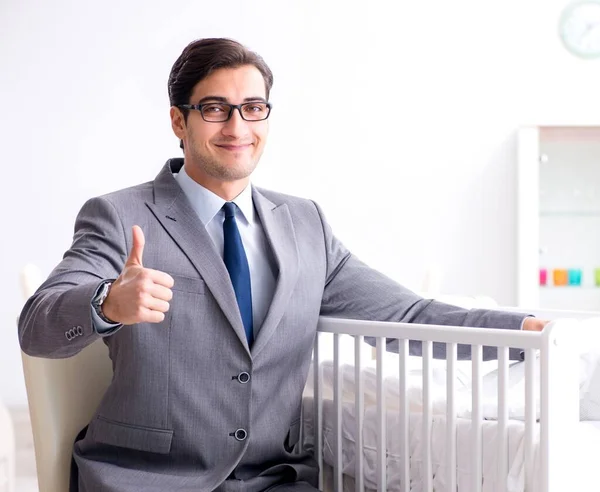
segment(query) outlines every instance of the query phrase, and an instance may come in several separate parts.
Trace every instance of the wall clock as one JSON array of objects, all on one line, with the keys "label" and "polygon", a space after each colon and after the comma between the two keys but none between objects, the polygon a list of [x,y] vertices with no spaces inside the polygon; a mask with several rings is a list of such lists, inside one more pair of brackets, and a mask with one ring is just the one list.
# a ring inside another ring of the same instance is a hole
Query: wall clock
[{"label": "wall clock", "polygon": [[559,35],[566,49],[576,56],[586,59],[600,58],[600,0],[583,0],[569,4],[563,11],[559,21]]}]

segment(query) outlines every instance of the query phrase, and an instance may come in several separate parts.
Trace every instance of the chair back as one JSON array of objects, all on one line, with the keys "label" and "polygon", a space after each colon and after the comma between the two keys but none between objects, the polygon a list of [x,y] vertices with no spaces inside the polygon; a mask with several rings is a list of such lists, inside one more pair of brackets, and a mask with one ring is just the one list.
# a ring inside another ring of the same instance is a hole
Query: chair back
[{"label": "chair back", "polygon": [[[40,492],[65,492],[69,490],[70,471],[73,447],[76,436],[91,420],[112,379],[112,366],[106,345],[98,339],[75,356],[65,359],[48,359],[32,357],[22,352],[22,358],[34,443],[38,482]],[[31,279],[36,271],[29,266],[23,270],[22,284],[25,296],[31,296],[40,283]]]}]

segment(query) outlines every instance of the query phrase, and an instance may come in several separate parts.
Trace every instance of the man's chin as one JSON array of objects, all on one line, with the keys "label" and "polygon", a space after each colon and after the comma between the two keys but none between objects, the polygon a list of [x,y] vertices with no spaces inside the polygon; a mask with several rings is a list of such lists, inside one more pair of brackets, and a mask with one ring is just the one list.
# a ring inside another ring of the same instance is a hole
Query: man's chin
[{"label": "man's chin", "polygon": [[254,170],[256,166],[249,163],[242,165],[236,162],[237,163],[224,163],[221,168],[223,176],[230,180],[239,180],[247,178],[251,175]]}]

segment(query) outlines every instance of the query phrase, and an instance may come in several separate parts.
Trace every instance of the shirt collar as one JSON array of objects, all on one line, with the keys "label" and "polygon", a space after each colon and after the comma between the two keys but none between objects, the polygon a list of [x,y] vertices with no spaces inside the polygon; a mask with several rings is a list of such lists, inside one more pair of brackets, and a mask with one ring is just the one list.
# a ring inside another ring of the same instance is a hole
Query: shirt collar
[{"label": "shirt collar", "polygon": [[[222,198],[193,180],[186,172],[184,165],[174,177],[181,188],[192,205],[195,211],[205,227],[206,227],[221,210],[226,201]],[[242,218],[247,223],[252,225],[255,221],[251,186],[249,184],[232,202],[236,204],[241,214],[235,215],[238,219]]]}]

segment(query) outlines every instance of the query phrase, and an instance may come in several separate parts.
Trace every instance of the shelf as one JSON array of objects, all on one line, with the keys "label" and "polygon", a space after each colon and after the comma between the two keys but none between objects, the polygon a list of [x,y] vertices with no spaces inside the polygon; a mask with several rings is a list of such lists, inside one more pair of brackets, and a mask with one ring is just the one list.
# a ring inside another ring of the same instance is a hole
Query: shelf
[{"label": "shelf", "polygon": [[540,217],[600,217],[600,210],[598,211],[540,211]]},{"label": "shelf", "polygon": [[552,285],[548,286],[538,286],[542,290],[551,290],[572,291],[598,291],[600,294],[600,287],[588,286],[555,286]]}]

